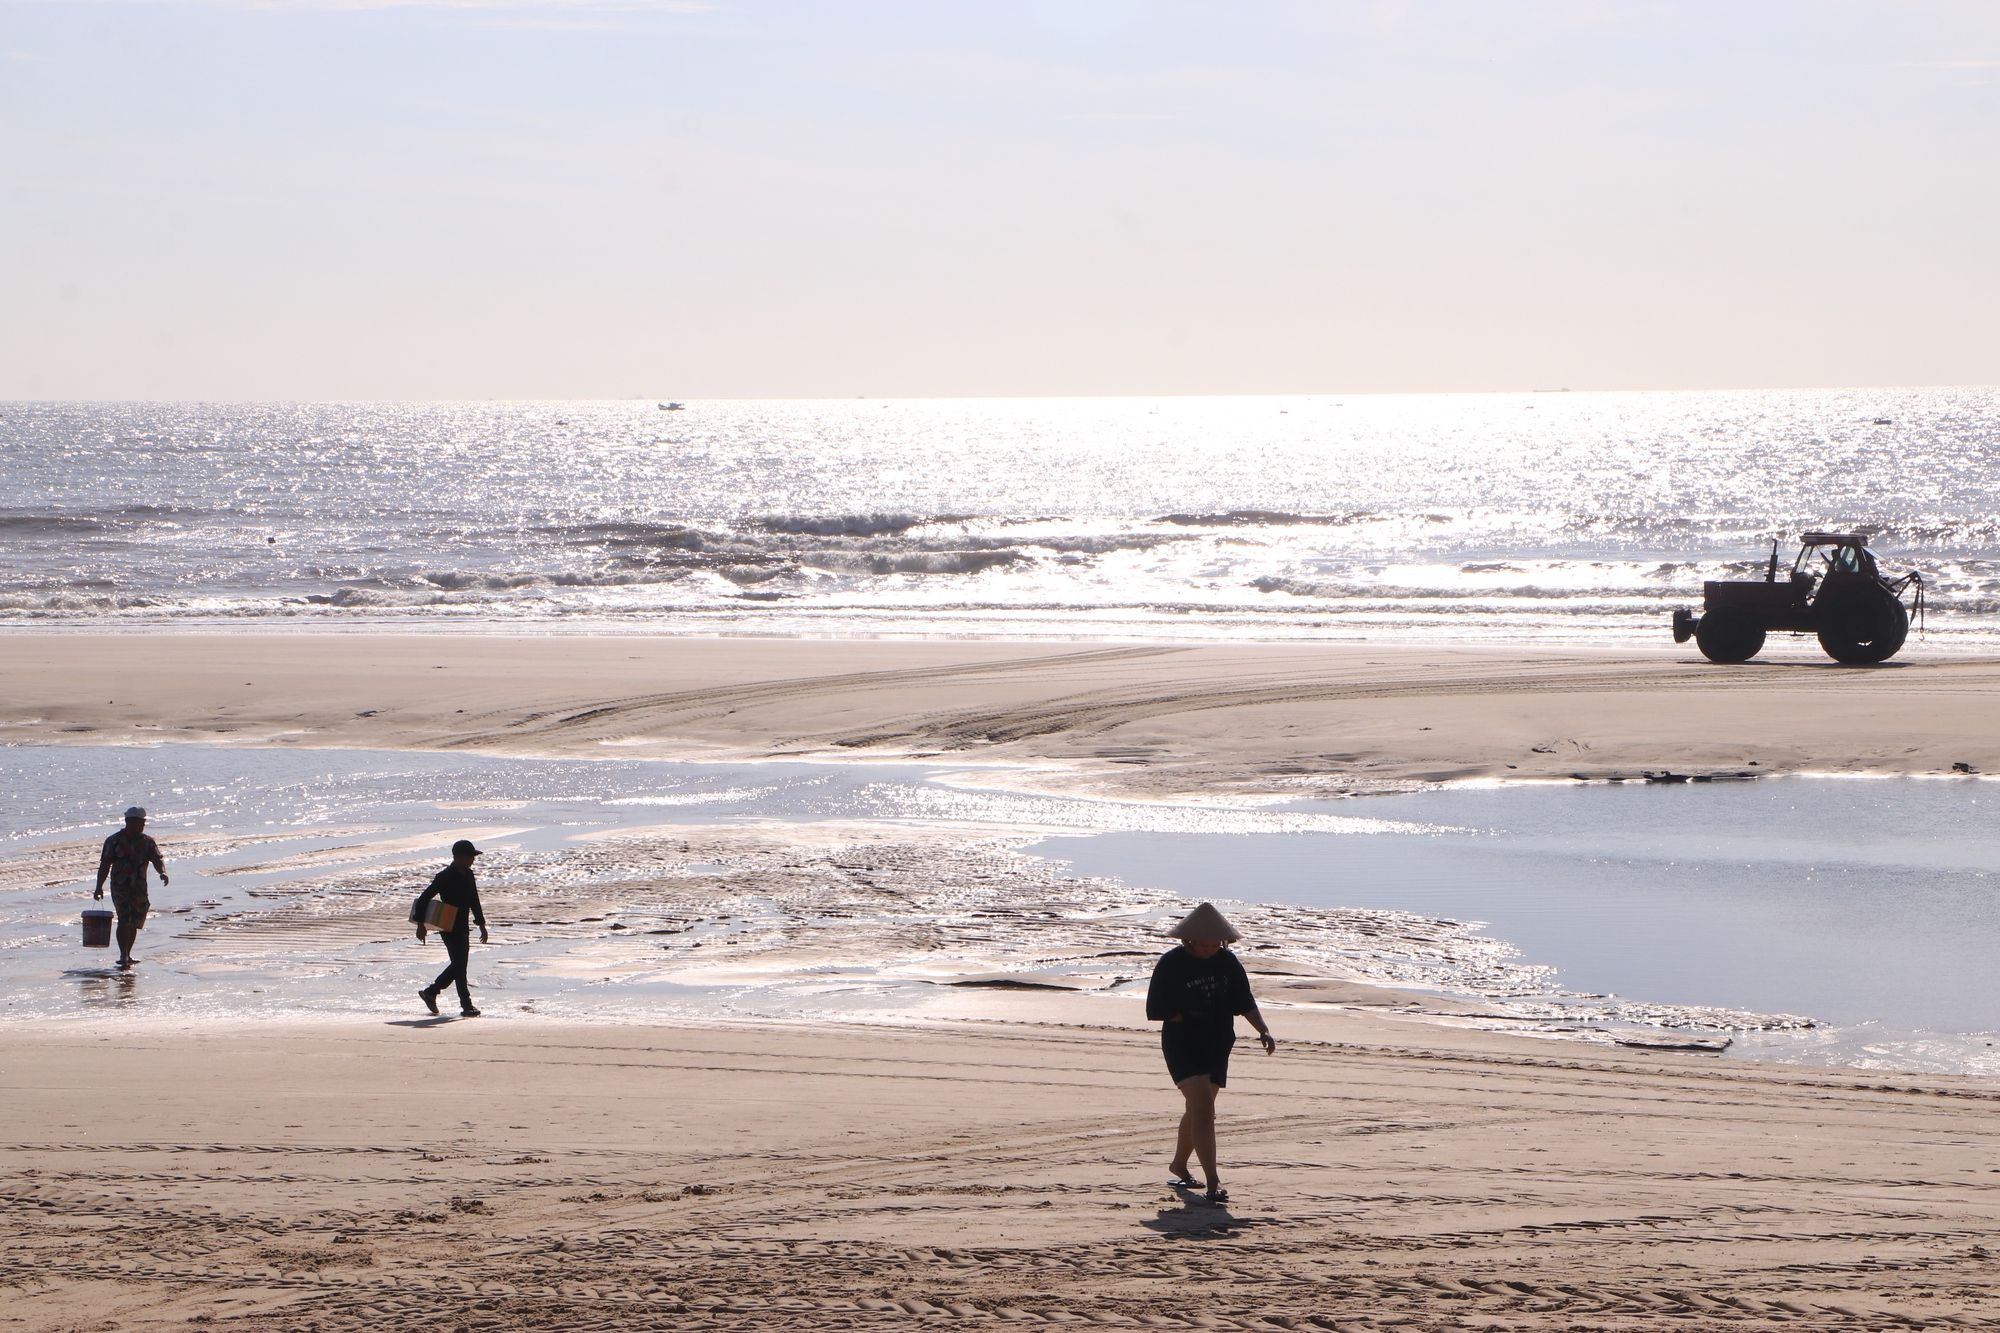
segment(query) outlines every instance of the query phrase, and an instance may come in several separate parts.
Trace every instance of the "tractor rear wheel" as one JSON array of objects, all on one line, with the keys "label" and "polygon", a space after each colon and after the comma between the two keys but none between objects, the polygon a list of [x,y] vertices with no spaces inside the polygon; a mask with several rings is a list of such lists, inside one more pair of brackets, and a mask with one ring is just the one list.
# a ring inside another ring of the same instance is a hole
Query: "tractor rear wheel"
[{"label": "tractor rear wheel", "polygon": [[1861,590],[1843,596],[1829,604],[1823,602],[1814,609],[1818,640],[1826,653],[1837,661],[1847,664],[1873,664],[1893,656],[1904,645],[1909,625],[1908,613],[1900,600],[1886,590]]},{"label": "tractor rear wheel", "polygon": [[1764,645],[1766,633],[1764,627],[1754,615],[1743,608],[1726,606],[1708,612],[1701,617],[1695,628],[1695,639],[1702,654],[1712,662],[1722,664],[1740,663],[1754,657]]}]

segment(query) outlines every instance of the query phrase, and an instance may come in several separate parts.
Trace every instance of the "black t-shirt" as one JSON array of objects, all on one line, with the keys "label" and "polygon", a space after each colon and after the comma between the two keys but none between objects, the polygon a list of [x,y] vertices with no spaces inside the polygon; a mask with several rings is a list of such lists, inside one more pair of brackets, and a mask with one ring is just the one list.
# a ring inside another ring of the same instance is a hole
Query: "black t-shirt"
[{"label": "black t-shirt", "polygon": [[433,895],[459,910],[459,915],[449,934],[468,932],[470,923],[476,923],[484,930],[485,924],[474,873],[469,869],[452,865],[439,872],[418,900],[417,909],[419,914]]},{"label": "black t-shirt", "polygon": [[1226,947],[1207,959],[1200,959],[1179,946],[1161,957],[1153,971],[1147,997],[1147,1019],[1154,1021],[1167,1021],[1179,1015],[1188,1027],[1232,1029],[1234,1017],[1255,1007],[1247,976],[1240,960]]}]

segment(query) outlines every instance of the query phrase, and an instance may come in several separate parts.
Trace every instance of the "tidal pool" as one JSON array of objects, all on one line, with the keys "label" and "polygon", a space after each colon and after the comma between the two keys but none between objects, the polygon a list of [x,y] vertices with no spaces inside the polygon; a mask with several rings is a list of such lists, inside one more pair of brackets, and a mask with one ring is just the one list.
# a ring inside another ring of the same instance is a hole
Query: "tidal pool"
[{"label": "tidal pool", "polygon": [[[1822,1026],[1806,1032],[1741,1032],[1732,1054],[1840,1064],[2000,1074],[1994,1039],[2000,982],[1990,962],[2000,944],[1988,829],[2000,792],[1985,781],[1783,779],[1687,786],[1517,784],[1239,810],[1101,802],[977,790],[977,772],[936,766],[513,759],[454,754],[168,745],[149,747],[0,747],[0,949],[0,1018],[49,1018],[122,1006],[159,1013],[356,1012],[405,999],[408,942],[350,934],[276,956],[231,944],[230,925],[298,906],[298,891],[376,893],[378,917],[397,892],[415,892],[451,837],[466,833],[498,848],[494,863],[556,867],[592,840],[646,829],[867,820],[950,846],[948,828],[1020,829],[1016,845],[1080,874],[1191,897],[1415,914],[1487,925],[1463,952],[1467,977],[1493,963],[1492,938],[1505,942],[1556,991],[1603,993],[1651,1003],[1809,1016]],[[495,949],[484,975],[549,1013],[790,1012],[754,984],[688,985],[681,973],[600,967],[607,944],[552,936]],[[104,955],[77,948],[73,923],[95,868],[91,846],[132,802],[148,806],[161,841],[184,846],[143,946],[163,962],[136,982],[106,973]],[[869,959],[855,958],[853,996],[813,1001],[818,1013],[893,999],[899,981],[868,979]],[[1452,959],[1445,955],[1432,989],[1452,991]],[[1093,891],[1115,909],[1117,886]]]},{"label": "tidal pool", "polygon": [[1289,810],[1364,810],[1386,820],[1453,830],[1354,837],[1219,838],[1200,834],[1110,834],[1048,841],[1031,850],[1064,859],[1076,873],[1118,875],[1160,887],[1254,901],[1392,908],[1481,922],[1532,961],[1553,966],[1564,987],[1687,1004],[1808,1015],[1826,1026],[1808,1035],[1738,1038],[1740,1054],[2000,1073],[1992,1042],[2000,1025],[2000,879],[1995,873],[2000,787],[1975,777],[1946,780],[1785,778],[1713,784],[1511,784],[1294,805]]}]

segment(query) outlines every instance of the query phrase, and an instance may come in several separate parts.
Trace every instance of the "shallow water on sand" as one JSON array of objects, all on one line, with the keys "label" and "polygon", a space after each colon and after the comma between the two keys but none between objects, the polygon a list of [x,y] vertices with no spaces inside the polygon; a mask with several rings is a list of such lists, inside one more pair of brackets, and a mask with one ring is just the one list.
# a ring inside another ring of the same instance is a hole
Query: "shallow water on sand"
[{"label": "shallow water on sand", "polygon": [[[400,914],[459,835],[490,848],[481,879],[500,930],[474,963],[481,1005],[608,1017],[898,1015],[970,976],[1021,976],[1123,1004],[1162,923],[1198,896],[1254,903],[1260,943],[1360,979],[1497,1002],[1509,1031],[1616,1025],[1737,1026],[1735,1054],[1887,1068],[2000,1073],[1994,1038],[2000,918],[1987,865],[1986,822],[2000,797],[1986,782],[1780,780],[1705,786],[1510,785],[1244,810],[1086,801],[967,789],[977,771],[906,766],[501,759],[474,755],[178,746],[0,748],[0,1021],[125,1012],[137,1016],[398,1012],[442,958],[410,942]],[[171,865],[133,977],[76,942],[100,840],[125,802],[147,805]],[[1096,945],[1051,948],[1045,918],[1075,923]],[[1756,1030],[1758,1015],[1809,1015],[1818,1028]],[[853,842],[859,829],[877,850],[856,858],[812,848]]]},{"label": "shallow water on sand", "polygon": [[[1555,967],[1563,986],[1699,1005],[1807,1014],[1826,1026],[1811,1033],[1738,1037],[1737,1054],[2000,1073],[1994,1030],[2000,1026],[2000,877],[1994,873],[1993,822],[2000,813],[2000,788],[1984,780],[1785,779],[1723,784],[1524,784],[1469,787],[1365,799],[1366,810],[1393,820],[1477,829],[1480,836],[1388,834],[1366,838],[1221,838],[1197,834],[1116,834],[1047,843],[1033,850],[1064,858],[1076,873],[1121,875],[1162,888],[1223,893],[1242,900],[1383,907],[1482,922],[1533,961]],[[1344,802],[1302,802],[1298,809],[1352,809]]]},{"label": "shallow water on sand", "polygon": [[[893,765],[685,764],[637,760],[529,760],[453,754],[164,745],[149,747],[3,747],[0,763],[0,1020],[71,1016],[105,1006],[156,1016],[394,1012],[443,960],[413,944],[402,914],[460,836],[487,850],[479,870],[496,940],[475,956],[476,990],[516,1008],[630,1017],[706,1014],[896,1013],[959,976],[1030,967],[1077,973],[1064,988],[1111,988],[1119,975],[1028,943],[1033,930],[1000,928],[998,916],[1064,895],[1079,922],[1114,913],[1132,930],[1171,911],[1170,894],[1139,901],[1118,885],[1082,882],[1053,887],[1054,866],[1006,850],[1045,832],[1095,829],[1231,832],[1364,832],[1397,827],[1356,813],[1235,811],[963,792],[929,781],[935,770]],[[151,890],[154,916],[140,942],[138,975],[118,975],[109,952],[80,948],[76,915],[89,901],[99,845],[128,801],[147,807],[172,880]],[[942,950],[936,938],[891,947],[869,937],[872,929],[959,932],[961,947]],[[914,882],[880,889],[881,901],[846,902],[856,881],[879,872]],[[1501,946],[1484,940],[1461,947],[1466,963],[1485,966]],[[857,839],[879,849],[858,860],[828,852]]]}]

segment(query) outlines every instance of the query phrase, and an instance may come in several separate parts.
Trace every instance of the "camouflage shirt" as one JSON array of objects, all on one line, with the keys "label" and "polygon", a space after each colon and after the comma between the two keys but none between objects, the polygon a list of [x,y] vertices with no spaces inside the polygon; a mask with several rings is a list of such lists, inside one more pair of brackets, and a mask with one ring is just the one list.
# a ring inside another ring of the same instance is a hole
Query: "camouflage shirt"
[{"label": "camouflage shirt", "polygon": [[146,870],[149,863],[165,874],[163,860],[154,838],[145,834],[133,834],[128,830],[122,829],[105,839],[100,862],[100,874],[108,869],[110,886],[115,891],[144,893],[146,887]]}]

